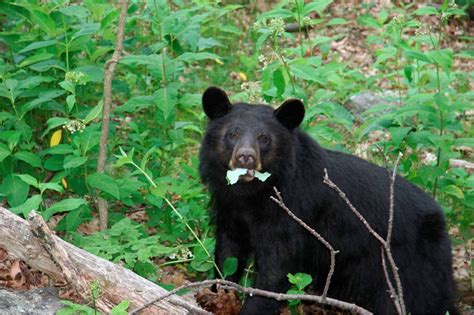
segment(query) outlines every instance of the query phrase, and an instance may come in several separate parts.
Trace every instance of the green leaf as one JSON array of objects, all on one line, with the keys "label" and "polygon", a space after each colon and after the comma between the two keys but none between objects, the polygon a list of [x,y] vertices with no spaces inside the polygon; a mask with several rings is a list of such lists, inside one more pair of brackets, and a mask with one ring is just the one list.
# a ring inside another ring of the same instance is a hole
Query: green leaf
[{"label": "green leaf", "polygon": [[42,195],[45,190],[53,190],[61,193],[62,192],[64,191],[63,187],[57,183],[47,182],[49,183],[39,183],[39,188]]},{"label": "green leaf", "polygon": [[42,61],[49,60],[53,57],[54,57],[54,54],[48,53],[43,53],[39,54],[35,54],[23,60],[18,66],[21,68],[37,63]]},{"label": "green leaf", "polygon": [[152,105],[154,104],[155,97],[153,96],[136,96],[131,98],[126,102],[122,105],[115,108],[114,111],[115,113],[128,112],[136,112],[143,109],[147,108]]},{"label": "green leaf", "polygon": [[404,73],[406,78],[409,83],[411,83],[413,79],[412,76],[413,71],[413,67],[410,65],[406,65],[404,69]]},{"label": "green leaf", "polygon": [[308,65],[298,64],[290,64],[290,69],[292,74],[295,76],[304,80],[313,81],[318,81],[318,78],[319,74],[316,69],[315,69]]},{"label": "green leaf", "polygon": [[459,199],[464,199],[464,194],[462,190],[458,187],[454,185],[448,185],[447,186],[443,186],[440,190],[444,193],[455,197]]},{"label": "green leaf", "polygon": [[94,173],[96,174],[89,175],[87,178],[87,183],[92,187],[98,189],[107,193],[119,200],[120,199],[119,188],[117,184],[114,179],[110,176],[106,174],[102,173]]},{"label": "green leaf", "polygon": [[311,275],[304,273],[297,273],[293,275],[294,274],[288,273],[287,276],[289,280],[290,283],[296,285],[296,288],[297,286],[298,290],[302,290],[312,282],[313,280]]},{"label": "green leaf", "polygon": [[16,214],[20,214],[21,212],[25,218],[29,215],[28,214],[33,210],[37,211],[42,201],[42,196],[38,194],[36,194],[29,198],[22,204],[18,206],[10,208],[10,211]]},{"label": "green leaf", "polygon": [[43,151],[42,150],[42,155],[50,154],[53,155],[57,154],[61,155],[68,154],[72,153],[74,151],[71,145],[67,144],[59,144],[57,145],[52,147]]},{"label": "green leaf", "polygon": [[127,300],[123,300],[125,301],[119,302],[121,303],[113,307],[110,313],[110,315],[126,315],[128,314],[127,310],[130,304],[131,303]]},{"label": "green leaf", "polygon": [[438,15],[439,13],[437,9],[435,7],[431,6],[426,6],[419,8],[416,10],[414,12],[415,15]]},{"label": "green leaf", "polygon": [[302,15],[307,15],[312,12],[315,11],[320,15],[322,15],[322,12],[334,1],[332,0],[316,0],[318,1],[313,1],[303,6]]},{"label": "green leaf", "polygon": [[69,95],[66,97],[66,101],[68,108],[68,112],[72,112],[70,111],[72,110],[74,106],[76,101],[75,96],[76,95]]},{"label": "green leaf", "polygon": [[102,115],[103,103],[102,99],[101,101],[99,101],[98,105],[94,106],[87,115],[84,120],[84,124],[87,124],[97,118],[100,118]]},{"label": "green leaf", "polygon": [[412,50],[405,50],[404,53],[407,58],[412,59],[423,61],[427,63],[431,63],[433,62],[428,55],[420,51]]},{"label": "green leaf", "polygon": [[10,151],[8,148],[8,147],[1,143],[0,144],[0,162],[1,162],[12,153]]},{"label": "green leaf", "polygon": [[195,53],[189,52],[185,52],[176,59],[187,63],[209,59],[213,60],[218,59],[218,61],[221,57],[217,55],[212,53],[203,52]]},{"label": "green leaf", "polygon": [[238,265],[238,259],[235,257],[230,257],[226,258],[223,264],[223,270],[222,270],[224,277],[226,277],[232,275],[236,272]]},{"label": "green leaf", "polygon": [[281,97],[283,94],[285,90],[285,79],[283,75],[283,72],[281,68],[279,68],[274,72],[273,77],[273,83],[277,89],[277,97]]},{"label": "green leaf", "polygon": [[18,52],[20,54],[34,50],[46,47],[52,46],[57,44],[57,40],[48,40],[44,41],[41,41],[32,43],[28,45],[24,48]]},{"label": "green leaf", "polygon": [[452,66],[453,52],[449,49],[443,49],[441,50],[436,50],[427,52],[428,56],[436,63],[447,73],[449,74],[450,71]]},{"label": "green leaf", "polygon": [[15,176],[16,176],[21,179],[21,180],[27,184],[36,188],[40,187],[39,186],[39,183],[37,179],[32,176],[28,174],[15,174]]},{"label": "green leaf", "polygon": [[38,156],[31,152],[24,151],[20,151],[16,153],[15,152],[14,156],[16,159],[21,160],[31,165],[31,166],[40,168],[42,164],[41,161],[41,160]]},{"label": "green leaf", "polygon": [[68,212],[76,209],[83,205],[84,205],[88,204],[81,198],[69,198],[71,199],[66,199],[58,202],[54,204],[50,207],[43,213],[43,216],[46,221],[50,219],[54,214],[62,212]]},{"label": "green leaf", "polygon": [[17,177],[11,174],[4,178],[0,187],[0,193],[6,196],[10,207],[14,207],[24,203],[28,195],[29,189],[29,185]]},{"label": "green leaf", "polygon": [[59,83],[59,85],[65,90],[73,94],[75,93],[75,90],[74,85],[71,81],[65,80]]},{"label": "green leaf", "polygon": [[49,36],[53,37],[55,34],[56,29],[56,25],[54,21],[50,15],[38,10],[34,9],[30,9],[30,15],[33,22],[40,26],[41,29],[46,32]]},{"label": "green leaf", "polygon": [[63,164],[64,169],[75,168],[80,166],[86,163],[87,161],[87,157],[81,157],[71,156],[72,155],[65,157]]},{"label": "green leaf", "polygon": [[84,6],[76,5],[68,5],[70,6],[63,7],[58,10],[65,15],[73,17],[78,17],[76,18],[82,19],[86,18],[89,14],[89,11]]}]

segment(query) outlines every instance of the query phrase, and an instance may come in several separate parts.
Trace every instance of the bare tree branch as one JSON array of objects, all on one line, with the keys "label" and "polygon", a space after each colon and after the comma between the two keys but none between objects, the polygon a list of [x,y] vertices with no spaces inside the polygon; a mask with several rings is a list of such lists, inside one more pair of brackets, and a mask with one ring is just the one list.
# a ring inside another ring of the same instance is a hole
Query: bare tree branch
[{"label": "bare tree branch", "polygon": [[[120,4],[121,8],[121,12],[119,20],[115,49],[111,59],[106,62],[104,69],[104,88],[103,101],[102,124],[100,137],[99,152],[96,173],[103,173],[105,170],[105,165],[107,158],[107,149],[109,133],[109,128],[110,114],[112,99],[112,80],[116,65],[121,58],[123,47],[123,43],[125,23],[128,7],[128,0],[122,0]],[[107,229],[108,219],[108,210],[107,201],[99,196],[97,202],[99,213],[99,219],[100,229],[103,230]]]},{"label": "bare tree branch", "polygon": [[251,288],[247,288],[233,282],[227,280],[217,279],[213,280],[207,280],[199,282],[185,284],[151,301],[136,309],[132,310],[129,314],[131,315],[136,314],[155,303],[173,295],[184,289],[197,288],[215,285],[221,285],[222,288],[227,289],[233,289],[251,296],[259,296],[271,298],[279,301],[296,300],[301,300],[315,302],[321,304],[332,306],[349,311],[355,314],[362,314],[367,315],[372,313],[365,309],[354,304],[345,302],[330,298],[324,298],[321,296],[301,294],[289,294],[277,293],[259,289]]},{"label": "bare tree branch", "polygon": [[398,298],[397,293],[396,293],[389,275],[385,259],[385,252],[383,246],[381,249],[381,255],[382,265],[386,281],[389,288],[389,293],[392,300],[396,309],[398,314],[401,314],[400,305],[401,304],[397,303]]},{"label": "bare tree branch", "polygon": [[[28,221],[31,227],[31,230],[36,237],[41,241],[41,243],[53,262],[59,267],[66,280],[80,297],[86,301],[91,301],[90,289],[89,285],[82,273],[70,259],[67,252],[57,240],[42,217],[32,210],[28,216]],[[108,313],[111,309],[111,305],[107,305],[100,300],[96,301],[98,309]]]},{"label": "bare tree branch", "polygon": [[326,241],[323,237],[294,214],[285,204],[282,197],[280,192],[274,187],[277,198],[271,195],[270,199],[279,205],[283,210],[287,212],[287,214],[316,238],[330,251],[330,256],[331,260],[330,267],[323,292],[322,297],[324,299],[326,299],[327,293],[330,285],[331,279],[334,273],[335,265],[335,256],[339,251],[334,250],[330,243]]},{"label": "bare tree branch", "polygon": [[[391,299],[400,306],[396,308],[400,315],[406,315],[406,310],[403,298],[403,290],[398,270],[391,251],[390,243],[385,240],[375,231],[361,214],[353,205],[342,190],[328,177],[327,169],[324,169],[324,177],[323,182],[338,193],[341,198],[355,215],[362,222],[369,232],[371,234],[380,242],[387,256],[395,281],[397,289],[397,295]],[[398,163],[401,157],[399,156],[395,165],[392,176],[389,176],[391,189],[389,197],[390,199],[389,220],[388,225],[393,227],[393,190]],[[387,281],[391,280],[387,276]],[[390,232],[390,238],[391,236],[391,230]],[[390,288],[391,283],[389,285]]]}]

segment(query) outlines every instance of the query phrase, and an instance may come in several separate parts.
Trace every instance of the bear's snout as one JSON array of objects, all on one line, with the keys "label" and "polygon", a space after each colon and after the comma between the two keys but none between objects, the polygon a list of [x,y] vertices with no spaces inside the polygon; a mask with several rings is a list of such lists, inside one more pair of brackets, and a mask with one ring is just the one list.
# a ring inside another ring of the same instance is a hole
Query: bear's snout
[{"label": "bear's snout", "polygon": [[236,161],[237,167],[244,168],[246,168],[250,170],[254,170],[256,165],[256,151],[252,148],[241,148],[237,150],[236,155]]}]

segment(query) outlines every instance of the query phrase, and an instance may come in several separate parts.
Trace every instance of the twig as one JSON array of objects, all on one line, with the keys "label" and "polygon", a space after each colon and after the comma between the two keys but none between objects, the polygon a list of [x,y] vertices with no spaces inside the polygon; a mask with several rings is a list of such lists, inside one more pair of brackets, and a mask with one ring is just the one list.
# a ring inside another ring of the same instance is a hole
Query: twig
[{"label": "twig", "polygon": [[[324,170],[325,175],[324,176],[323,182],[331,188],[336,191],[350,209],[364,225],[367,229],[381,244],[387,255],[388,260],[395,280],[398,294],[393,298],[394,302],[400,306],[399,309],[397,306],[397,311],[400,310],[399,314],[404,315],[406,314],[405,304],[403,298],[403,290],[398,270],[391,251],[390,243],[383,239],[370,225],[367,221],[353,205],[342,190],[329,178],[326,167]],[[398,162],[401,157],[399,157],[394,168],[392,177],[390,177],[390,186],[394,185],[394,181],[395,181]],[[390,213],[389,216],[389,220],[388,224],[393,226],[393,204],[390,210],[392,214],[392,220],[390,220]],[[393,191],[391,191],[390,198],[392,204],[393,202]]]},{"label": "twig", "polygon": [[131,315],[136,314],[155,303],[166,298],[171,296],[184,289],[197,288],[215,285],[220,285],[225,289],[234,289],[242,293],[248,294],[251,296],[259,296],[271,298],[279,301],[296,300],[300,300],[309,301],[336,307],[342,310],[346,310],[356,314],[362,314],[366,315],[372,313],[365,309],[354,304],[345,302],[330,298],[323,299],[321,296],[301,294],[289,294],[277,293],[259,289],[251,288],[247,288],[233,282],[227,280],[217,279],[212,280],[207,280],[199,282],[185,284],[147,303],[140,307],[133,310],[129,313]]},{"label": "twig", "polygon": [[389,203],[389,217],[387,233],[386,241],[388,245],[390,245],[393,227],[394,205],[394,188],[397,172],[398,165],[400,161],[403,154],[400,152],[395,162],[393,170],[393,173],[391,174],[389,169],[387,165],[387,170],[388,174],[390,177],[390,182]]},{"label": "twig", "polygon": [[[53,262],[59,267],[66,280],[80,297],[87,301],[91,300],[91,297],[89,285],[82,275],[81,271],[76,266],[71,260],[66,250],[57,241],[43,218],[34,211],[31,211],[28,216],[28,221],[31,227],[33,234],[38,238]],[[96,303],[96,306],[101,310],[105,312],[110,312],[111,307],[99,299]]]},{"label": "twig", "polygon": [[390,296],[393,302],[398,314],[401,314],[400,305],[397,301],[398,297],[392,284],[392,282],[389,275],[388,270],[386,265],[384,248],[382,246],[381,251],[381,255],[382,265],[387,284],[389,288],[389,290]]},{"label": "twig", "polygon": [[326,299],[327,293],[330,285],[331,279],[334,273],[335,265],[335,256],[339,251],[334,250],[330,243],[326,241],[323,237],[294,214],[285,204],[282,197],[280,192],[274,186],[274,190],[278,199],[273,196],[270,197],[270,199],[279,205],[282,209],[286,211],[288,215],[309,232],[323,244],[330,252],[330,256],[331,260],[330,267],[323,292],[322,297],[323,300]]},{"label": "twig", "polygon": [[[104,68],[104,84],[103,103],[102,124],[100,137],[99,152],[96,173],[104,173],[107,156],[107,149],[109,130],[110,113],[112,100],[112,80],[116,65],[121,58],[123,47],[123,43],[125,23],[128,7],[128,0],[122,0],[120,4],[121,6],[121,12],[119,20],[115,49],[111,59],[106,62]],[[101,230],[106,230],[108,221],[108,210],[107,201],[99,196],[97,200],[97,204],[99,213],[99,224]]]}]

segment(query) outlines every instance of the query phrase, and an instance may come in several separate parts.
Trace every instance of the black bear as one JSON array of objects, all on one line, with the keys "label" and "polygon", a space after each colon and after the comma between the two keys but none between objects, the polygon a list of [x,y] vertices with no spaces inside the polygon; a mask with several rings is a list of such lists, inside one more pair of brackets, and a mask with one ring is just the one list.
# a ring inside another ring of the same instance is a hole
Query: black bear
[{"label": "black bear", "polygon": [[[285,203],[292,212],[319,233],[338,251],[334,273],[327,297],[354,303],[377,314],[392,314],[396,312],[388,292],[381,261],[381,246],[335,191],[323,183],[324,169],[376,231],[385,238],[387,233],[389,201],[389,176],[385,169],[354,156],[324,149],[299,128],[304,116],[304,105],[297,99],[286,100],[276,111],[269,106],[242,103],[232,104],[224,91],[216,87],[210,87],[204,93],[202,99],[204,113],[210,118],[200,152],[200,173],[212,196],[212,210],[216,226],[216,264],[221,269],[225,259],[232,256],[238,258],[238,270],[229,280],[238,281],[249,258],[253,256],[257,273],[254,287],[277,292],[286,292],[289,288],[287,273],[303,272],[313,275],[314,290],[322,292],[330,265],[330,255],[327,249],[270,199],[276,187],[281,193]],[[391,244],[394,259],[399,269],[407,311],[412,314],[444,314],[452,306],[454,290],[450,241],[446,232],[443,213],[434,200],[417,187],[398,176],[395,185],[393,233]],[[283,303],[269,298],[255,296],[246,298],[241,314],[276,314]],[[226,172],[237,168],[246,169],[235,184],[229,185],[226,180]],[[267,172],[271,174],[264,182],[254,177],[258,173]]]}]

